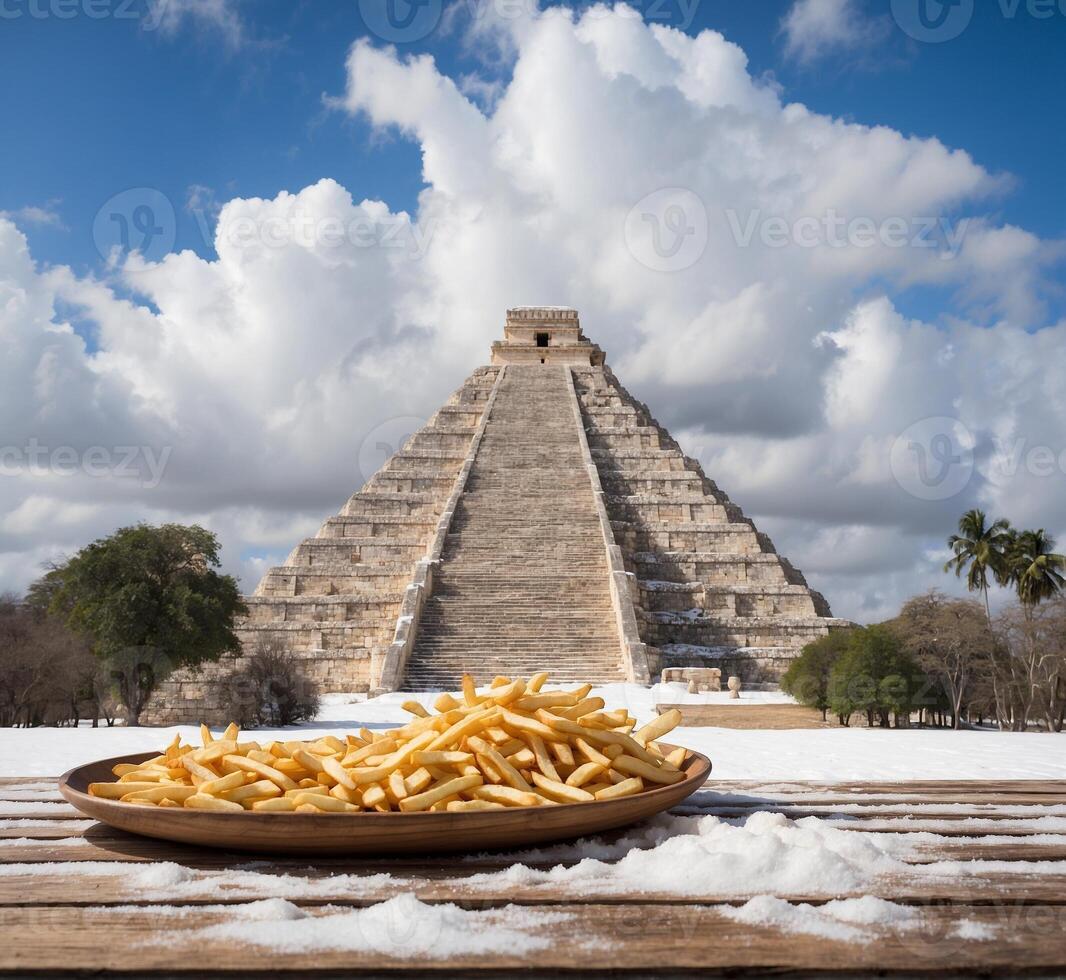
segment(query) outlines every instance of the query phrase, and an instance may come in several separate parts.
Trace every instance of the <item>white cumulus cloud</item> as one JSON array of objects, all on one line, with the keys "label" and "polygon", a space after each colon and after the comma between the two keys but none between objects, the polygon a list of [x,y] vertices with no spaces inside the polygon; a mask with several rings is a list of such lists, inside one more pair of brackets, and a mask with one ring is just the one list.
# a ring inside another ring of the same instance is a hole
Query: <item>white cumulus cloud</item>
[{"label": "white cumulus cloud", "polygon": [[835,52],[861,50],[883,38],[886,32],[883,18],[874,18],[861,8],[858,0],[795,0],[780,25],[785,38],[787,53],[801,62],[810,63]]},{"label": "white cumulus cloud", "polygon": [[[905,595],[943,579],[939,552],[959,513],[973,504],[1060,533],[1066,529],[1062,471],[1033,465],[1032,450],[1064,451],[1066,325],[1046,322],[1045,296],[1060,246],[989,217],[1011,184],[958,148],[815,113],[749,72],[744,51],[713,30],[694,36],[645,22],[630,8],[594,6],[579,16],[556,8],[507,26],[512,70],[506,81],[450,78],[431,59],[360,41],[349,51],[346,88],[333,105],[418,144],[425,186],[410,216],[329,180],[267,199],[233,199],[220,208],[213,260],[185,251],[152,263],[134,256],[101,279],[34,265],[23,234],[0,218],[0,410],[5,471],[0,490],[0,588],[22,588],[47,558],[136,518],[198,520],[220,531],[229,567],[245,574],[245,588],[362,483],[394,444],[486,358],[507,307],[523,301],[573,305],[621,378],[828,597],[838,614],[865,619],[891,614]],[[973,475],[953,496],[939,500],[892,466],[899,436],[926,418],[953,418],[971,437]],[[915,286],[944,296],[945,316],[923,323],[901,313]],[[25,457],[30,446],[72,449],[76,463],[32,468]],[[73,312],[96,331],[87,344],[67,321]],[[87,465],[92,449],[104,449],[106,467]],[[138,451],[119,475],[119,449]]]}]

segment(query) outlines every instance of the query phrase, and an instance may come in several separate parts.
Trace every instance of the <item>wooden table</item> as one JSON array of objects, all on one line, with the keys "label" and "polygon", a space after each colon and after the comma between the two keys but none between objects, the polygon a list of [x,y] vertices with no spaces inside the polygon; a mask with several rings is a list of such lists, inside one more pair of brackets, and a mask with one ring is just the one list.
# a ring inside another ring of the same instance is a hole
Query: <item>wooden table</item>
[{"label": "wooden table", "polygon": [[[1066,968],[1066,782],[929,782],[898,784],[764,784],[714,781],[675,811],[735,818],[763,810],[830,821],[842,829],[880,834],[912,834],[934,829],[940,839],[917,838],[912,864],[948,860],[997,862],[978,874],[936,879],[916,873],[878,881],[862,891],[921,908],[920,926],[905,932],[876,929],[867,941],[847,943],[733,921],[722,910],[744,903],[708,882],[706,893],[691,899],[669,894],[615,894],[586,900],[562,890],[518,883],[471,887],[472,876],[513,864],[506,856],[367,861],[287,859],[257,861],[248,855],[190,848],[125,835],[80,818],[54,793],[55,780],[30,777],[0,780],[0,972],[21,975],[70,971],[206,975],[282,971],[309,974],[448,973],[490,975],[586,973],[601,969],[635,973],[831,973],[898,972],[921,976],[953,972],[1061,974]],[[232,942],[182,941],[183,935],[222,922],[240,903],[285,895],[284,879],[293,874],[320,885],[314,899],[292,899],[313,915],[331,914],[327,907],[363,907],[411,890],[426,903],[453,902],[467,909],[498,909],[511,904],[562,913],[552,945],[529,955],[505,950],[486,957],[403,956],[402,936],[394,950],[289,952]],[[161,862],[174,862],[168,881],[186,879],[183,896],[154,899],[130,887],[129,876]],[[241,890],[204,891],[203,882],[224,869],[245,869]],[[957,934],[962,922],[969,934],[991,926],[995,937],[984,941]],[[825,901],[817,895],[784,894],[791,903]],[[976,827],[963,821],[959,803],[983,822]]]}]

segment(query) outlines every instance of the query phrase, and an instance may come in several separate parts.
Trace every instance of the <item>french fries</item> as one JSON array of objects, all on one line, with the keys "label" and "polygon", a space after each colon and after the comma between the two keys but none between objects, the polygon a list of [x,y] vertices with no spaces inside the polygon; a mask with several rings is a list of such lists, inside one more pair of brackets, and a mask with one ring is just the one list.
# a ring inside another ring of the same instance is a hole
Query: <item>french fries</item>
[{"label": "french fries", "polygon": [[546,690],[547,673],[541,672],[528,679],[499,677],[480,691],[467,675],[459,693],[439,695],[432,712],[414,700],[402,704],[413,720],[386,733],[363,729],[343,740],[330,735],[311,741],[245,742],[234,724],[219,735],[200,725],[201,746],[184,746],[177,737],[161,754],[138,765],[120,764],[112,769],[117,781],[90,784],[89,794],[137,806],[197,809],[224,812],[347,814],[359,812],[454,813],[614,800],[683,780],[686,749],[657,746],[657,741],[680,723],[680,711],[667,712],[640,728],[625,709],[606,710],[602,698],[589,697],[590,684],[567,690]]}]

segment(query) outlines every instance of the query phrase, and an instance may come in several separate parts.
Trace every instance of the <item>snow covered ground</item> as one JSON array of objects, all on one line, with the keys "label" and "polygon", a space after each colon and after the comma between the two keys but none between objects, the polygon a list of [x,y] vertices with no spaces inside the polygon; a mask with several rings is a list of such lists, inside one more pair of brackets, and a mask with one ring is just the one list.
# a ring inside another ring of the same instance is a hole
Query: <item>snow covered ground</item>
[{"label": "snow covered ground", "polygon": [[[920,779],[1066,779],[1066,735],[977,731],[831,729],[811,730],[738,730],[707,728],[680,728],[669,739],[706,754],[713,762],[715,778],[736,780],[897,781]],[[193,726],[174,728],[0,729],[0,775],[56,776],[70,768],[97,759],[159,749],[179,731],[187,741],[198,741],[199,733]],[[430,705],[436,694],[390,694],[368,701],[357,695],[328,694],[318,719],[295,730],[308,738],[329,733],[342,734],[360,727],[389,728],[409,717],[399,705],[412,697]],[[598,691],[610,707],[626,707],[643,722],[653,716],[655,703],[677,703],[675,685],[659,685],[651,689],[622,684],[606,686]],[[753,704],[760,697],[778,697],[752,693],[739,703]],[[283,732],[258,731],[256,738],[270,738]],[[293,728],[283,733],[292,738]]]}]

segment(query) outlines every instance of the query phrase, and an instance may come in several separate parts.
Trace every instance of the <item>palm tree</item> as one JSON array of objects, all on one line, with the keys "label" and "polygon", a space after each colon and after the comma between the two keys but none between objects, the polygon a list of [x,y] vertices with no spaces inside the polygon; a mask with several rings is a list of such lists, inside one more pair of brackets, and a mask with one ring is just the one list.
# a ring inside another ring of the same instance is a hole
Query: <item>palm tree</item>
[{"label": "palm tree", "polygon": [[959,520],[958,533],[950,536],[947,542],[955,556],[944,565],[944,572],[954,570],[957,577],[961,577],[963,572],[967,571],[967,587],[970,592],[982,592],[988,620],[991,625],[991,617],[988,593],[990,575],[1002,583],[1007,573],[1006,564],[1006,552],[1011,540],[1011,529],[1008,520],[998,519],[989,526],[985,512],[974,509],[969,511]]},{"label": "palm tree", "polygon": [[1054,552],[1055,539],[1043,529],[1022,531],[1012,534],[1006,553],[1008,580],[1015,585],[1018,597],[1028,616],[1037,604],[1058,594],[1066,584],[1066,556]]}]

